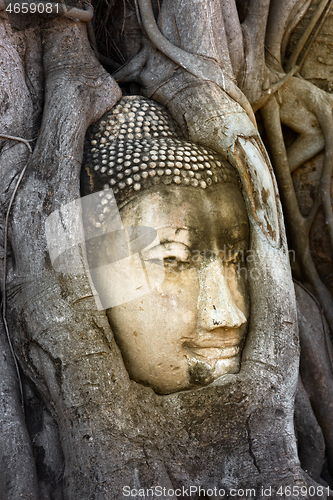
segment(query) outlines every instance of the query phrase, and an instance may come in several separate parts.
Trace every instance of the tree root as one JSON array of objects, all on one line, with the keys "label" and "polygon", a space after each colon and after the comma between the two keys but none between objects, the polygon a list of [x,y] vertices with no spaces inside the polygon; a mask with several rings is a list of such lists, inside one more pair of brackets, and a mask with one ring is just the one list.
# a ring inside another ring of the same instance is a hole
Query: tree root
[{"label": "tree root", "polygon": [[119,81],[123,83],[130,82],[134,82],[141,83],[141,77],[140,79],[141,72],[147,62],[149,50],[148,43],[150,42],[145,41],[144,46],[140,52],[131,60],[123,67],[116,71],[113,75],[116,81]]},{"label": "tree root", "polygon": [[[333,251],[333,216],[330,193],[330,186],[333,169],[333,117],[332,113],[333,105],[333,100],[330,95],[317,88],[313,85],[300,79],[296,78],[288,81],[280,96],[282,98],[281,111],[281,121],[295,130],[303,133],[301,137],[292,147],[292,164],[291,171],[309,159],[320,150],[321,140],[315,141],[311,148],[306,150],[307,156],[304,155],[304,143],[309,141],[309,135],[312,139],[313,132],[308,133],[308,127],[309,123],[304,116],[315,121],[311,125],[310,131],[316,125],[316,130],[319,129],[324,141],[325,149],[324,166],[318,191],[321,198],[332,248]],[[300,108],[301,118],[297,117],[297,113],[290,111],[291,100],[297,101]]]},{"label": "tree root", "polygon": [[322,430],[325,439],[327,456],[331,475],[333,471],[333,372],[331,360],[327,348],[327,340],[324,329],[321,323],[320,311],[315,303],[303,289],[297,285],[295,285],[298,307],[298,318],[301,348],[301,372],[302,380],[318,422]]},{"label": "tree root", "polygon": [[32,149],[29,143],[30,142],[34,141],[32,140],[27,140],[19,137],[7,135],[5,134],[0,134],[0,138],[21,142],[26,145],[26,146],[31,154],[32,153]]},{"label": "tree root", "polygon": [[4,328],[2,322],[0,322],[0,430],[0,458],[1,462],[0,475],[0,495],[2,500],[15,500],[22,497],[26,500],[35,500],[39,498],[39,492],[34,458],[31,446],[30,437],[27,430],[23,412],[20,402],[20,392],[17,381],[15,368],[8,343],[7,344]]},{"label": "tree root", "polygon": [[236,81],[241,78],[244,56],[244,43],[241,25],[235,2],[231,2],[228,0],[221,0],[220,2],[227,40],[230,58]]},{"label": "tree root", "polygon": [[[325,20],[325,15],[327,16],[333,0],[322,0],[319,4],[312,17],[309,24],[306,28],[302,35],[299,39],[295,47],[293,52],[288,61],[286,67],[287,72],[291,70],[297,63],[298,59],[310,36],[321,16],[324,12],[323,20]],[[306,57],[306,53],[303,58]]]},{"label": "tree root", "polygon": [[299,377],[295,403],[295,427],[298,445],[298,453],[302,467],[314,480],[319,482],[325,458],[325,444],[323,434],[312,410],[308,396],[305,390],[300,375]]},{"label": "tree root", "polygon": [[[6,318],[6,280],[8,269],[7,262],[10,261],[10,267],[12,271],[13,264],[9,256],[8,240],[7,236],[10,211],[17,188],[24,174],[25,168],[32,150],[30,141],[21,137],[32,137],[36,134],[39,106],[36,111],[33,106],[33,99],[26,84],[23,62],[16,50],[16,35],[12,31],[7,19],[3,19],[0,24],[1,46],[1,70],[0,82],[1,102],[7,103],[0,117],[0,124],[3,132],[0,137],[1,141],[0,170],[2,179],[0,196],[1,202],[0,225],[2,234],[0,260],[0,270],[2,286],[2,312],[3,320],[0,325],[0,344],[1,348],[0,373],[1,395],[0,422],[1,428],[0,437],[0,457],[2,465],[0,473],[0,497],[7,500],[13,500],[20,497],[33,500],[39,497],[35,465],[31,445],[24,418],[23,394],[20,374],[8,330]],[[38,45],[33,42],[34,48],[38,50]],[[6,486],[8,491],[3,491]]]},{"label": "tree root", "polygon": [[271,0],[267,26],[265,42],[266,54],[266,64],[270,67],[275,69],[278,71],[283,71],[281,58],[284,56],[286,43],[295,27],[303,17],[307,10],[312,0],[289,0],[285,1],[277,0]]},{"label": "tree root", "polygon": [[150,40],[154,46],[171,60],[190,73],[203,81],[210,81],[214,82],[218,85],[233,99],[241,105],[255,126],[256,122],[252,108],[246,97],[228,75],[223,71],[219,65],[212,60],[208,61],[196,55],[187,52],[169,42],[162,34],[158,28],[154,16],[150,0],[138,0],[142,20],[144,28]]},{"label": "tree root", "polygon": [[[333,330],[333,302],[327,289],[321,282],[312,259],[309,246],[309,233],[319,208],[322,203],[331,246],[333,252],[333,215],[330,189],[333,170],[333,101],[331,96],[308,82],[299,78],[289,78],[277,93],[273,103],[268,103],[262,112],[270,146],[273,152],[273,164],[278,181],[287,221],[291,234],[292,245],[296,251],[297,257],[305,278],[313,288],[324,308],[332,332]],[[324,165],[319,187],[308,217],[302,217],[298,205],[291,178],[288,172],[292,172],[322,150],[325,147]],[[303,53],[299,66],[304,63],[310,47],[320,30],[332,4],[332,0],[322,0],[318,5],[307,27],[298,42],[287,64],[287,72],[297,63],[299,56]],[[269,49],[267,53],[267,61],[280,72],[282,68],[280,54],[284,52],[286,44],[286,34],[273,26],[273,33],[268,33],[266,42]],[[282,133],[278,124],[279,120],[300,135],[286,153]],[[283,6],[279,2],[278,6],[273,3],[273,11]],[[280,110],[276,107],[276,102],[280,104]],[[273,123],[269,124],[269,114]],[[302,17],[305,11],[301,8]]]},{"label": "tree root", "polygon": [[[97,350],[107,349],[101,331],[92,321],[91,307],[86,315],[86,326],[82,328],[83,313],[77,314],[71,304],[79,296],[85,295],[90,287],[85,277],[58,275],[50,266],[44,227],[45,221],[49,214],[63,205],[80,197],[79,181],[84,139],[87,128],[113,106],[121,96],[120,89],[112,78],[96,60],[88,42],[85,25],[66,19],[53,19],[43,31],[45,82],[45,104],[40,133],[25,175],[13,203],[9,229],[10,241],[15,257],[15,265],[7,279],[9,328],[14,342],[16,354],[29,374],[29,378],[41,389],[45,404],[52,407],[62,423],[69,417],[60,395],[62,384],[67,384],[71,376],[62,378],[61,369],[71,370],[71,361],[81,345],[82,352],[98,343]],[[62,446],[70,453],[69,425],[60,426]],[[102,374],[107,380],[114,367],[110,355]],[[80,340],[83,329],[96,336],[90,342]],[[91,368],[92,374],[100,370],[100,359],[93,358],[90,362],[96,364]],[[70,396],[67,404],[71,407],[73,395],[73,383],[70,390],[63,392]],[[85,380],[77,381],[77,393],[85,386]],[[68,477],[74,478],[69,466]],[[78,376],[76,370],[74,380]],[[72,464],[69,458],[67,464]]]},{"label": "tree root", "polygon": [[265,75],[265,55],[264,42],[265,38],[267,21],[269,12],[270,0],[250,0],[248,4],[247,13],[245,19],[242,24],[242,29],[244,38],[245,54],[244,74],[239,86],[247,97],[251,103],[257,101],[260,97],[262,90],[262,86]]},{"label": "tree root", "polygon": [[[326,317],[333,332],[333,301],[329,292],[321,280],[318,274],[311,256],[309,245],[309,232],[315,216],[315,210],[312,211],[309,218],[303,217],[299,209],[291,177],[286,150],[281,127],[280,110],[279,106],[275,97],[273,97],[262,110],[262,114],[270,148],[272,155],[272,160],[280,191],[286,217],[286,222],[290,230],[291,244],[296,253],[296,257],[301,268],[305,278],[313,288],[324,309]],[[314,209],[318,209],[319,203],[319,199],[314,205]]]},{"label": "tree root", "polygon": [[268,89],[263,91],[261,96],[258,101],[253,102],[251,103],[254,113],[255,113],[260,109],[265,106],[265,105],[274,94],[283,87],[288,80],[298,71],[298,67],[295,67],[279,81],[270,85]]}]

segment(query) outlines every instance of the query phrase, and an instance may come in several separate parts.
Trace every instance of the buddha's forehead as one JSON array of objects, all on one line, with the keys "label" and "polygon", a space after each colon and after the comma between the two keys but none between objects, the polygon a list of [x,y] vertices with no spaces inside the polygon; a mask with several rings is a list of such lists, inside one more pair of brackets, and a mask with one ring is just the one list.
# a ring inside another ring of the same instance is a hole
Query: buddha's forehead
[{"label": "buddha's forehead", "polygon": [[237,186],[230,184],[223,184],[204,190],[181,186],[170,186],[166,189],[149,190],[140,196],[127,203],[120,211],[121,216],[124,226],[149,226],[159,231],[160,238],[164,236],[175,239],[194,238],[200,240],[210,240],[220,236],[225,244],[230,240],[247,238],[248,232],[248,219],[243,198]]}]

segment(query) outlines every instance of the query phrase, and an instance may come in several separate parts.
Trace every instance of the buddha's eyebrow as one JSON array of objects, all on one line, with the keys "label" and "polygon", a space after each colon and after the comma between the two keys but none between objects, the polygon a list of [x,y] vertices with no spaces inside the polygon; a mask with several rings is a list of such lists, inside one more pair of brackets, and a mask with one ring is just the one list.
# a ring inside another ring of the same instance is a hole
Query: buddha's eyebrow
[{"label": "buddha's eyebrow", "polygon": [[172,225],[168,224],[170,225],[165,225],[154,229],[158,230],[169,228],[174,230],[175,237],[176,236],[178,236],[183,231],[189,232],[191,231],[199,235],[203,236],[205,234],[197,228],[196,228],[189,226],[185,226],[181,227]]},{"label": "buddha's eyebrow", "polygon": [[168,238],[162,238],[160,241],[160,245],[166,245],[176,243],[182,245],[187,248],[189,249],[190,248],[187,244],[182,241],[180,241]]}]

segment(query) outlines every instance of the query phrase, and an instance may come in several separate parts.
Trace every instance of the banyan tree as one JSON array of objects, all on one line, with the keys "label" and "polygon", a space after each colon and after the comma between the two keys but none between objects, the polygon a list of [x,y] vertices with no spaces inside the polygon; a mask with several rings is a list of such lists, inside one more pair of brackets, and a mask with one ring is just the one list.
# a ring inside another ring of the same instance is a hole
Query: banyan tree
[{"label": "banyan tree", "polygon": [[333,496],[333,375],[332,371],[333,293],[332,251],[333,247],[332,178],[333,153],[332,72],[333,14],[331,0],[107,0],[60,2],[4,2],[0,3],[0,156],[1,190],[0,204],[2,305],[0,372],[0,490],[2,499],[66,500],[140,498],[328,498]]}]

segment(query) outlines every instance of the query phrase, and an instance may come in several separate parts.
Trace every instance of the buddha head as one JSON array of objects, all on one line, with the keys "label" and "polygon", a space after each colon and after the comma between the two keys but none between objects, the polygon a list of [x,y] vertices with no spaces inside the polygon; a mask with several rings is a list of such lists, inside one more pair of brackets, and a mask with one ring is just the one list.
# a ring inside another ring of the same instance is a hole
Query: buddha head
[{"label": "buddha head", "polygon": [[[126,241],[138,235],[133,228],[151,228],[156,234],[140,252],[140,270],[144,269],[150,286],[146,293],[122,299],[121,303],[109,307],[109,295],[112,288],[122,288],[122,278],[116,284],[104,265],[106,254],[112,252],[109,247],[99,239],[92,239],[87,247],[88,262],[94,270],[92,276],[94,285],[106,310],[109,322],[129,375],[134,381],[150,387],[161,395],[206,386],[224,375],[238,373],[249,320],[249,297],[247,283],[247,272],[244,261],[249,242],[249,222],[237,175],[230,163],[211,150],[187,141],[183,138],[168,113],[157,104],[142,97],[126,97],[116,107],[91,128],[87,137],[81,184],[81,195],[101,192],[101,202],[97,211],[85,218],[106,234],[114,213],[110,205],[112,197],[107,195],[112,188],[120,215]],[[146,270],[153,265],[164,268],[163,279],[152,286],[152,275]],[[132,266],[133,280],[138,270]]]}]

